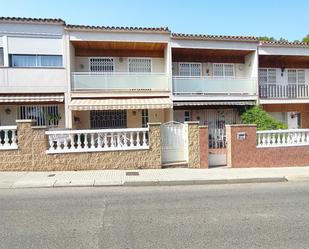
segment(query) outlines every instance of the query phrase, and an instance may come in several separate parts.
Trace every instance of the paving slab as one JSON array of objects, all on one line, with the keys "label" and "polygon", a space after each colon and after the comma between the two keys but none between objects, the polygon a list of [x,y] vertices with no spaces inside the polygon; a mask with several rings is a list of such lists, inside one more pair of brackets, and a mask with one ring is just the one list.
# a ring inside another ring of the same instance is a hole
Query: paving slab
[{"label": "paving slab", "polygon": [[309,167],[296,167],[274,168],[233,168],[223,167],[225,168],[203,169],[173,168],[167,169],[122,170],[106,170],[72,171],[33,172],[0,172],[0,188],[20,188],[43,187],[81,187],[85,186],[89,187],[110,186],[124,186],[167,185],[217,184],[232,183],[272,182],[285,181],[309,181]]},{"label": "paving slab", "polygon": [[46,172],[27,172],[27,173],[23,175],[19,178],[13,183],[12,188],[28,188],[47,187],[53,187],[55,180],[53,176],[54,173]]}]

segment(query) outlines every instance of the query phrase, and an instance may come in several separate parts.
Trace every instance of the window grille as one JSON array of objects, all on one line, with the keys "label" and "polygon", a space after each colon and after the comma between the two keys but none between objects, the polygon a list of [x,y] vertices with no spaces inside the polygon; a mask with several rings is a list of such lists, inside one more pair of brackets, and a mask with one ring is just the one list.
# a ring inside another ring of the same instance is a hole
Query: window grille
[{"label": "window grille", "polygon": [[297,83],[300,84],[305,84],[305,70],[297,70]]},{"label": "window grille", "polygon": [[217,77],[234,77],[235,73],[234,72],[234,65],[232,64],[216,63],[214,64],[213,65],[213,75]]},{"label": "window grille", "polygon": [[148,110],[149,109],[143,109],[142,112],[142,117],[141,115],[142,119],[142,127],[144,128],[148,126],[149,119]]},{"label": "window grille", "polygon": [[126,128],[127,124],[127,114],[126,110],[100,110],[96,111],[91,111],[90,114],[90,120],[91,128],[94,129],[98,129],[119,128]]},{"label": "window grille", "polygon": [[93,72],[113,72],[114,70],[114,59],[112,58],[90,58],[90,71]]},{"label": "window grille", "polygon": [[199,63],[180,63],[179,66],[179,75],[182,76],[200,76],[201,74],[201,64]]},{"label": "window grille", "polygon": [[297,82],[297,71],[293,69],[289,69],[291,70],[288,70],[288,83],[291,84],[296,84]]},{"label": "window grille", "polygon": [[150,73],[151,71],[151,67],[152,67],[151,63],[151,59],[137,58],[130,58],[129,61],[129,72],[133,72]]},{"label": "window grille", "polygon": [[265,68],[263,69],[259,69],[259,81],[261,84],[265,84],[269,83],[272,84],[276,83],[276,69],[271,69],[271,68],[269,69]]},{"label": "window grille", "polygon": [[22,120],[26,119],[30,119],[35,120],[35,126],[41,126],[56,125],[56,127],[59,123],[58,119],[54,121],[50,120],[51,116],[59,116],[59,112],[58,107],[57,105],[53,105],[51,106],[19,106],[17,115],[17,119],[22,119]]}]

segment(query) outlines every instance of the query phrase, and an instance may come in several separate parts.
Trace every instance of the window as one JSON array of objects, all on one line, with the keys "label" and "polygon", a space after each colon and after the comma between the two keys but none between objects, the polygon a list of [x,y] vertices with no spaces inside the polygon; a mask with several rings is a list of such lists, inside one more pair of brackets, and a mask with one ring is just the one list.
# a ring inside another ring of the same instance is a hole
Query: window
[{"label": "window", "polygon": [[262,84],[267,84],[267,83],[271,84],[275,84],[276,82],[276,69],[269,68],[271,69],[259,69],[259,82]]},{"label": "window", "polygon": [[184,114],[184,121],[190,121],[191,119],[190,115],[190,111],[185,111]]},{"label": "window", "polygon": [[234,65],[232,64],[215,63],[214,65],[213,63],[213,75],[217,77],[234,77]]},{"label": "window", "polygon": [[112,58],[106,58],[103,57],[99,58],[91,58],[89,59],[90,69],[91,72],[113,72],[114,70],[114,59]]},{"label": "window", "polygon": [[3,48],[0,47],[0,66],[3,66],[4,64],[4,57]]},{"label": "window", "polygon": [[305,84],[305,70],[289,69],[288,72],[288,84]]},{"label": "window", "polygon": [[35,124],[37,126],[58,125],[59,121],[58,120],[54,121],[50,121],[52,116],[58,116],[59,118],[59,113],[58,106],[54,105],[52,106],[21,106],[19,107],[17,117],[18,115],[18,119],[31,119],[36,121]]},{"label": "window", "polygon": [[129,58],[129,62],[128,60],[129,66],[129,72],[134,72],[149,73],[153,70],[150,69],[152,68],[151,59],[137,58]]},{"label": "window", "polygon": [[148,126],[149,118],[148,114],[148,110],[147,109],[143,109],[142,112],[142,117],[141,115],[142,121],[142,127],[144,128]]},{"label": "window", "polygon": [[62,67],[62,56],[60,55],[21,55],[11,54],[10,57],[10,66],[15,67]]},{"label": "window", "polygon": [[201,64],[199,63],[179,63],[179,75],[182,76],[200,76],[201,74]]},{"label": "window", "polygon": [[126,110],[105,110],[103,111],[91,111],[90,114],[90,120],[91,128],[95,129],[114,128],[126,128],[127,124],[127,114]]}]

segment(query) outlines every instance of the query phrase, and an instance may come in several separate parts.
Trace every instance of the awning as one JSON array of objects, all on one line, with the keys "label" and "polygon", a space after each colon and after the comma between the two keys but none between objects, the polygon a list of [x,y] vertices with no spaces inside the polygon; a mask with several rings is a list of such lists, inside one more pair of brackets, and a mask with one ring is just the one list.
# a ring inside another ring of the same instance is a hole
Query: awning
[{"label": "awning", "polygon": [[218,101],[212,102],[214,101],[188,101],[186,102],[174,102],[173,106],[215,106],[220,106],[224,105],[233,106],[243,106],[250,105],[254,105],[257,103],[254,101]]},{"label": "awning", "polygon": [[28,94],[16,95],[12,95],[6,94],[8,95],[0,95],[0,103],[11,103],[30,102],[64,102],[64,95],[59,94],[41,95],[32,95]]},{"label": "awning", "polygon": [[134,98],[136,99],[76,99],[72,100],[69,106],[71,110],[115,110],[136,109],[167,109],[172,108],[172,101],[168,98],[138,98],[140,99]]}]

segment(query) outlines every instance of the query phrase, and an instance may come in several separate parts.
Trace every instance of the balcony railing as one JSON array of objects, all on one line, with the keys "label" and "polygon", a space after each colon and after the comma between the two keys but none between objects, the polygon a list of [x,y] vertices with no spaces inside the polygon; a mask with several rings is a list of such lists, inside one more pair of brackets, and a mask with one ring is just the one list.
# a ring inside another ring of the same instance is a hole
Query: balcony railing
[{"label": "balcony railing", "polygon": [[173,92],[175,95],[188,94],[193,94],[206,95],[210,94],[227,95],[239,94],[244,95],[256,95],[256,80],[252,78],[233,78],[211,77],[193,77],[173,76]]},{"label": "balcony railing", "polygon": [[168,78],[166,74],[162,73],[111,73],[89,72],[75,72],[72,76],[72,90],[75,91],[103,90],[111,91],[115,90],[119,91],[123,90],[126,91],[130,90],[151,91],[168,91]]},{"label": "balcony railing", "polygon": [[259,92],[260,98],[267,99],[277,99],[288,98],[292,99],[303,98],[309,98],[309,85],[305,84],[299,85],[295,84],[277,85],[273,84],[271,85],[262,84],[260,85],[259,86]]}]

